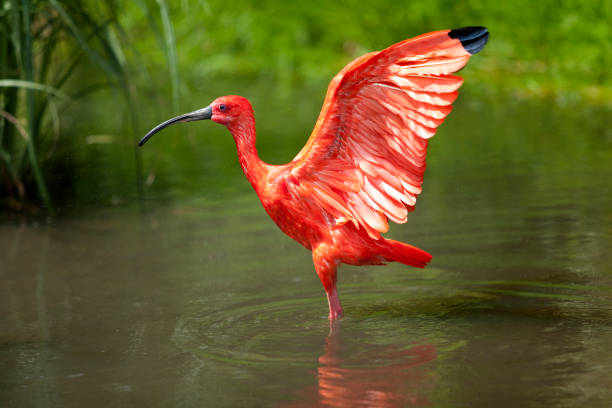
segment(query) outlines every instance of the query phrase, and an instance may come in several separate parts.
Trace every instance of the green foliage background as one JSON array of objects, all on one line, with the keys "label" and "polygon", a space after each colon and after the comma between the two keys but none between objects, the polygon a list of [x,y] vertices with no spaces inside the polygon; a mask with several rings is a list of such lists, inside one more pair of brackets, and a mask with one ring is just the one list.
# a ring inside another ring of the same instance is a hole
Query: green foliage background
[{"label": "green foliage background", "polygon": [[[516,92],[529,95],[543,96],[573,93],[599,101],[610,99],[612,56],[612,1],[595,2],[582,0],[533,2],[522,0],[507,2],[483,1],[454,1],[438,0],[418,2],[383,1],[367,3],[356,1],[327,2],[323,1],[291,2],[259,1],[208,2],[192,0],[174,3],[170,10],[176,33],[179,71],[187,86],[208,81],[210,77],[230,79],[267,77],[275,80],[279,86],[292,87],[306,83],[318,85],[324,83],[348,61],[366,52],[383,48],[393,43],[425,32],[469,25],[486,25],[491,32],[491,43],[471,69],[471,78],[477,78],[483,92]],[[153,36],[147,36],[143,19],[126,19],[127,32],[137,32],[142,41],[136,44],[141,53],[156,49]],[[149,60],[151,70],[163,63],[163,55],[159,52]],[[133,11],[126,16],[139,16]]]},{"label": "green foliage background", "polygon": [[[227,159],[235,153],[220,129],[210,130],[204,140],[196,141],[191,129],[171,130],[189,135],[186,142],[166,135],[145,153],[146,166],[133,144],[152,125],[175,114],[204,106],[221,94],[242,93],[254,102],[260,132],[271,135],[258,146],[271,161],[289,160],[303,142],[315,119],[328,82],[348,61],[364,53],[428,31],[472,25],[486,25],[491,33],[489,45],[467,69],[470,87],[462,91],[473,100],[500,105],[514,101],[525,101],[569,107],[589,105],[608,112],[612,107],[612,1],[443,1],[311,1],[307,2],[178,0],[96,1],[69,1],[3,0],[0,11],[2,43],[0,72],[4,81],[27,81],[51,88],[35,90],[21,83],[2,82],[1,109],[17,119],[31,139],[22,138],[5,114],[1,122],[3,160],[0,165],[1,202],[5,209],[35,209],[42,203],[46,208],[130,202],[149,189],[164,196],[180,178],[185,192],[202,185],[194,173],[238,174],[234,162]],[[198,143],[206,143],[206,150],[200,150]],[[22,52],[31,44],[31,54]]]}]

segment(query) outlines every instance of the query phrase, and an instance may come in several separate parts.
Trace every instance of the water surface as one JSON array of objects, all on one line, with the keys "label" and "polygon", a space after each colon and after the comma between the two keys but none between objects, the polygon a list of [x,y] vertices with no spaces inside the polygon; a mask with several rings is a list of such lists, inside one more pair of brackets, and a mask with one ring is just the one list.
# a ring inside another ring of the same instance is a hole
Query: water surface
[{"label": "water surface", "polygon": [[[424,192],[406,225],[395,226],[389,235],[421,247],[435,256],[425,271],[394,264],[383,267],[341,267],[338,286],[347,317],[330,329],[324,293],[313,269],[309,252],[282,234],[268,218],[240,172],[215,172],[214,162],[162,164],[155,161],[155,149],[174,142],[179,150],[198,146],[192,155],[206,157],[206,148],[187,138],[160,142],[145,159],[145,170],[157,166],[157,179],[142,206],[124,205],[73,211],[50,222],[4,217],[0,230],[0,406],[76,407],[81,406],[276,406],[297,407],[322,406],[609,407],[612,387],[612,254],[612,134],[608,128],[609,111],[588,108],[560,108],[555,103],[494,105],[464,100],[431,143]],[[295,154],[307,130],[282,139],[288,153],[272,151],[276,133],[260,145],[263,158]],[[228,137],[228,169],[237,166]]]}]

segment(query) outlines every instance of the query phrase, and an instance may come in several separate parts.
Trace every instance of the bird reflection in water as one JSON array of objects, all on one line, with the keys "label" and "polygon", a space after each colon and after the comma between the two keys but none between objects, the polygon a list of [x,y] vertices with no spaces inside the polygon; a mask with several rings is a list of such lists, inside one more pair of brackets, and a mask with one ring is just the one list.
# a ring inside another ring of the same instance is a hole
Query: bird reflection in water
[{"label": "bird reflection in water", "polygon": [[315,406],[334,407],[385,407],[427,406],[431,404],[427,397],[433,389],[433,379],[429,370],[429,363],[437,358],[436,348],[432,345],[416,345],[409,347],[402,345],[364,345],[358,348],[368,348],[361,353],[349,353],[343,350],[343,340],[338,323],[326,339],[324,354],[319,357],[319,366],[317,370],[318,386],[298,392],[301,402],[283,404],[284,407],[311,407]]}]

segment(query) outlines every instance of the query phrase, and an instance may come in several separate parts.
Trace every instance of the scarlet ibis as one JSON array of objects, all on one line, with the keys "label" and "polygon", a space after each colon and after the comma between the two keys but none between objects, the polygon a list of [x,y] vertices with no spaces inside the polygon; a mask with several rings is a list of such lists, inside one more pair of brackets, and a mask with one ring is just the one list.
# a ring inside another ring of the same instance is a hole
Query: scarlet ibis
[{"label": "scarlet ibis", "polygon": [[395,44],[381,51],[368,53],[351,62],[333,78],[328,88],[321,112],[311,135],[305,146],[289,164],[270,165],[259,159],[255,144],[255,120],[250,102],[244,97],[232,95],[219,97],[206,107],[165,121],[149,131],[139,143],[141,147],[153,134],[174,123],[209,119],[227,127],[234,139],[241,167],[260,199],[265,210],[282,231],[311,251],[315,268],[327,295],[330,320],[338,319],[343,313],[336,288],[337,270],[340,263],[355,265],[380,265],[394,261],[422,269],[432,258],[429,253],[408,244],[381,237],[388,229],[388,220],[405,224],[408,212],[414,210],[417,196],[421,193],[428,141],[449,113],[464,79],[451,74],[462,68],[471,56],[481,50],[487,42],[489,34],[485,27],[466,27],[428,33]]}]

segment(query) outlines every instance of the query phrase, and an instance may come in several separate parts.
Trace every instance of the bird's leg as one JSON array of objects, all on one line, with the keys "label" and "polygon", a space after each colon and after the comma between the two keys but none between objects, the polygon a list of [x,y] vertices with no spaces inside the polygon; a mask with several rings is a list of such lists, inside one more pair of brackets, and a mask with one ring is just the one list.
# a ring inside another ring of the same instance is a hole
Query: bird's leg
[{"label": "bird's leg", "polygon": [[334,286],[331,291],[326,291],[329,308],[329,320],[335,320],[340,318],[343,316],[343,312],[342,308],[337,292],[337,288]]},{"label": "bird's leg", "polygon": [[329,320],[335,320],[343,316],[343,311],[339,299],[336,286],[337,268],[337,262],[329,256],[329,245],[322,244],[313,249],[313,260],[316,271],[323,285],[326,292],[329,308]]}]

